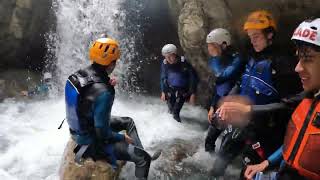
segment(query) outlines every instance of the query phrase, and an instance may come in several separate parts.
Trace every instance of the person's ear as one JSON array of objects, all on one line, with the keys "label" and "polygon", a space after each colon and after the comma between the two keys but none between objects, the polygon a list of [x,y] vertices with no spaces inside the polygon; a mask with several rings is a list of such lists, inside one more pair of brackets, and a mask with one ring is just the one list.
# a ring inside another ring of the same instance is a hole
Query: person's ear
[{"label": "person's ear", "polygon": [[227,47],[227,43],[225,42],[223,42],[221,46],[222,50],[225,50]]},{"label": "person's ear", "polygon": [[267,38],[268,40],[272,40],[274,35],[271,31],[270,33],[267,34]]}]

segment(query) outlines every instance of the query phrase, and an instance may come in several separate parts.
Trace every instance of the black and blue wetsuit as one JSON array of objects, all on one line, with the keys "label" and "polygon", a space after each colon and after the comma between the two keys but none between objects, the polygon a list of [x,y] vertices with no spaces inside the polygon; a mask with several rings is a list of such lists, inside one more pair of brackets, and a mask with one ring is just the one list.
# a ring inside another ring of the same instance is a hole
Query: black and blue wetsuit
[{"label": "black and blue wetsuit", "polygon": [[178,61],[174,64],[170,64],[164,59],[161,65],[161,76],[160,82],[161,92],[164,92],[166,95],[167,102],[170,113],[172,113],[174,117],[177,121],[180,121],[180,117],[179,115],[184,103],[190,96],[196,92],[197,85],[199,80],[195,71],[191,65],[187,62],[183,56],[181,57],[177,57]]},{"label": "black and blue wetsuit", "polygon": [[[209,67],[214,75],[216,79],[215,80],[214,92],[210,105],[212,107],[215,109],[217,108],[217,104],[221,97],[226,96],[234,86],[236,81],[240,78],[239,77],[243,64],[240,57],[239,53],[236,52],[229,47],[223,54],[222,56],[212,57],[210,58],[208,63]],[[217,138],[221,133],[223,131],[214,124],[210,124],[208,129],[208,133],[205,140],[205,150],[208,152],[214,152],[215,148],[215,143]]]},{"label": "black and blue wetsuit", "polygon": [[[249,125],[243,129],[236,128],[230,133],[226,134],[223,145],[218,153],[221,160],[217,163],[221,164],[215,170],[215,174],[220,175],[224,173],[224,170],[229,162],[241,152],[240,149],[244,149],[244,161],[246,164],[259,163],[281,146],[285,131],[287,122],[294,108],[287,108],[286,104],[282,103],[281,99],[296,94],[301,90],[298,76],[294,71],[295,61],[294,57],[288,57],[281,55],[277,49],[273,46],[270,46],[258,53],[253,51],[249,54],[245,70],[241,77],[241,79],[228,94],[238,94],[247,97],[252,103],[252,117]],[[289,78],[291,82],[287,82]]]},{"label": "black and blue wetsuit", "polygon": [[[132,119],[128,117],[112,117],[111,114],[115,93],[114,87],[108,82],[110,80],[102,66],[95,64],[93,64],[85,69],[77,71],[77,72],[68,77],[65,88],[65,93],[67,120],[70,130],[71,136],[78,146],[76,149],[76,162],[82,157],[107,158],[112,166],[115,168],[117,167],[116,160],[122,160],[131,161],[136,164],[136,177],[143,179],[147,178],[151,160],[151,158],[148,153],[144,151],[134,123]],[[134,140],[134,144],[128,144],[125,140],[125,135],[118,133],[123,130],[126,130],[127,134]]]},{"label": "black and blue wetsuit", "polygon": [[239,79],[239,76],[242,69],[242,62],[240,56],[237,52],[232,52],[228,53],[223,56],[211,57],[209,60],[208,66],[214,75],[216,79],[215,78],[215,83],[214,94],[211,103],[211,107],[215,107],[221,97],[226,96],[234,86],[236,81]]}]

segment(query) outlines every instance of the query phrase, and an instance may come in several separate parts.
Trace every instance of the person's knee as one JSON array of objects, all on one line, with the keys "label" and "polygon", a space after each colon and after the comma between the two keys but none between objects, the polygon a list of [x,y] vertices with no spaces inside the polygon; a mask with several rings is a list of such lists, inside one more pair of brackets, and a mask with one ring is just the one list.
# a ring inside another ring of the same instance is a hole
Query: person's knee
[{"label": "person's knee", "polygon": [[134,123],[133,119],[130,117],[121,117],[122,121],[126,123]]},{"label": "person's knee", "polygon": [[135,126],[134,120],[130,117],[121,117],[121,123],[126,127],[128,127],[125,129],[130,129]]}]

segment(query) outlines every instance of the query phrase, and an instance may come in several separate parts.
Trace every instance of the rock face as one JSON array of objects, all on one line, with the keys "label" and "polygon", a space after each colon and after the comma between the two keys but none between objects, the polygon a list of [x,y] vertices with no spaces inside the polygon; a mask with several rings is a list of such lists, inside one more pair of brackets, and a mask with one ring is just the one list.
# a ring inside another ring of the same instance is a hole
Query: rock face
[{"label": "rock face", "polygon": [[[75,163],[74,160],[75,155],[74,157],[73,149],[74,149],[76,145],[74,141],[70,140],[67,145],[65,151],[64,156],[60,169],[60,179],[63,180],[111,180],[118,179],[121,167],[118,171],[114,171],[110,165],[107,162],[103,161],[94,161],[91,159],[86,159],[81,166]],[[122,165],[121,166],[125,163],[122,162],[118,162]]]},{"label": "rock face", "polygon": [[45,45],[44,34],[49,28],[50,15],[51,0],[44,0],[40,1],[36,0],[5,0],[0,2],[0,50],[0,66],[9,67],[39,67],[42,62],[42,58],[45,52]]},{"label": "rock face", "polygon": [[[238,46],[246,43],[246,35],[242,30],[242,26],[247,17],[250,12],[261,9],[266,9],[273,13],[274,16],[278,22],[278,44],[282,47],[287,48],[290,43],[290,37],[294,29],[300,22],[308,17],[319,17],[320,11],[320,1],[316,0],[308,0],[304,1],[292,0],[247,1],[238,0],[168,0],[172,18],[177,26],[181,45],[187,57],[196,68],[202,81],[199,90],[207,89],[207,83],[209,72],[207,65],[207,61],[208,57],[207,53],[205,40],[206,36],[212,29],[220,27],[229,29],[233,35],[233,42]],[[203,103],[207,97],[202,96],[201,102]],[[203,92],[200,94],[207,94],[208,92]]]}]

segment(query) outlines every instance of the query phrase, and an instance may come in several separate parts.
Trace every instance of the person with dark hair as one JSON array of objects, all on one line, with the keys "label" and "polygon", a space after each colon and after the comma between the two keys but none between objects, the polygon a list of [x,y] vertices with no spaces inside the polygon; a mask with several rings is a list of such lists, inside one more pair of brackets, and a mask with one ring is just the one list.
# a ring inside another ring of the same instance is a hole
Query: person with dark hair
[{"label": "person with dark hair", "polygon": [[[279,173],[278,173],[276,178],[280,180],[289,180],[293,179],[302,180],[306,179],[311,180],[316,180],[320,179],[320,161],[316,158],[320,156],[320,103],[320,70],[320,18],[312,20],[306,20],[299,25],[294,32],[291,39],[293,40],[296,46],[296,54],[298,57],[299,61],[294,70],[299,74],[305,94],[304,98],[294,112],[287,128],[284,144],[266,160],[259,164],[248,166],[244,174],[246,179],[252,179],[256,173],[266,170],[268,167],[277,165],[278,163],[282,161]],[[255,180],[261,180],[257,176]]]},{"label": "person with dark hair", "polygon": [[[243,27],[250,40],[251,47],[248,51],[246,66],[240,80],[230,92],[230,95],[237,95],[240,97],[227,97],[221,102],[221,106],[216,111],[221,122],[233,125],[228,128],[221,147],[215,164],[218,164],[214,170],[215,174],[221,175],[229,162],[237,156],[241,152],[243,152],[243,159],[244,165],[259,163],[267,158],[273,152],[281,146],[288,118],[291,110],[281,103],[281,99],[290,95],[294,95],[300,92],[298,77],[293,70],[295,65],[294,58],[286,56],[275,47],[274,43],[277,27],[274,19],[269,11],[263,10],[253,12],[249,15]],[[251,117],[244,115],[251,113]]]}]

